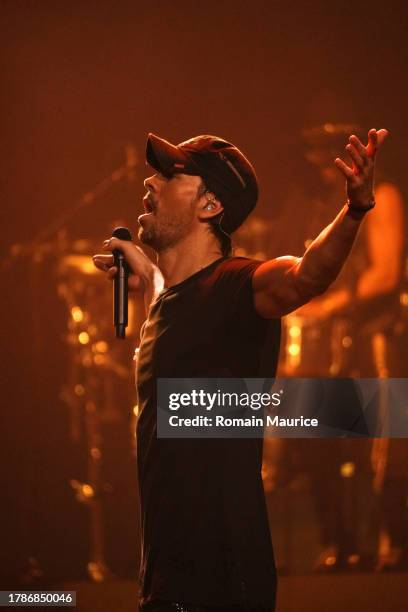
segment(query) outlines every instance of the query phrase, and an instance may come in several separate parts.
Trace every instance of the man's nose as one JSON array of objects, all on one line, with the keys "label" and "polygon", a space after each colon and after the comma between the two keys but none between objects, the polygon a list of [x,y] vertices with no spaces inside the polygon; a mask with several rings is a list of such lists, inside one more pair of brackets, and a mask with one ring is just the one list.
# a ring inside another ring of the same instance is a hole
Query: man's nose
[{"label": "man's nose", "polygon": [[156,191],[155,181],[154,179],[154,175],[152,175],[144,180],[144,185],[145,189],[149,191],[154,192]]}]

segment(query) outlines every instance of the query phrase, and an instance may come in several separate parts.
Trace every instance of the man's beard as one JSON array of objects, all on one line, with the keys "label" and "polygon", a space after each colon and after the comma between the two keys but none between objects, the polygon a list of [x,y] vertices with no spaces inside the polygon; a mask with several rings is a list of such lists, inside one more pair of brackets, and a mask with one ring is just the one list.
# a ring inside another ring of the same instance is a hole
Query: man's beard
[{"label": "man's beard", "polygon": [[158,253],[174,246],[189,234],[191,229],[194,218],[194,208],[192,205],[189,210],[178,214],[153,213],[149,220],[143,221],[144,225],[140,224],[138,235],[141,242],[151,247]]}]

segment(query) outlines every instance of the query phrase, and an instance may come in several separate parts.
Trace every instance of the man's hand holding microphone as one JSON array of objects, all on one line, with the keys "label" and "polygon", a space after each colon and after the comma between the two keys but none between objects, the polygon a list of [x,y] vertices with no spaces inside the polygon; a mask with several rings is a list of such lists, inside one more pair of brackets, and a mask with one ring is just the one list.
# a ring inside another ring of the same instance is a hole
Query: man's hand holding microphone
[{"label": "man's hand holding microphone", "polygon": [[[121,283],[120,277],[122,273],[120,260],[124,261],[126,268],[126,293],[128,288],[130,292],[143,293],[146,312],[147,313],[151,302],[156,295],[163,289],[164,283],[163,278],[159,270],[146,255],[141,248],[134,244],[131,240],[130,232],[129,233],[129,239],[123,239],[113,236],[103,242],[103,254],[97,254],[93,256],[93,263],[97,268],[106,273],[107,280],[115,281],[115,290]],[[118,228],[114,232],[122,237],[124,233],[117,230],[126,230],[126,228]],[[125,337],[122,335],[116,334],[119,337]]]}]

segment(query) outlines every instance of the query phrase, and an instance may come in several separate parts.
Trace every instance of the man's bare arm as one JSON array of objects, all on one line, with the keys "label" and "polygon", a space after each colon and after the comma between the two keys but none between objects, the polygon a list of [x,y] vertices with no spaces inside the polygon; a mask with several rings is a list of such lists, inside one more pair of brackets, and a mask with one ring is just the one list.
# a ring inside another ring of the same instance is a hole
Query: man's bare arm
[{"label": "man's bare arm", "polygon": [[[357,234],[364,212],[373,198],[374,165],[377,148],[389,133],[385,130],[369,130],[368,143],[365,147],[356,136],[351,136],[346,149],[352,161],[352,168],[339,158],[334,161],[336,165],[346,178],[348,199],[352,206],[352,210],[346,205],[342,209],[333,222],[322,231],[309,247],[302,258],[282,257],[261,264],[254,273],[253,286],[255,307],[259,314],[266,318],[280,317],[298,308],[313,298],[325,292],[337,277],[349,254]],[[353,209],[359,209],[363,211],[361,215]]]},{"label": "man's bare arm", "polygon": [[337,277],[351,249],[361,221],[353,219],[348,213],[348,207],[345,205],[333,222],[322,231],[319,235],[310,245],[302,258],[287,256],[268,261],[260,265],[254,273],[253,283],[255,306],[258,313],[265,318],[273,318],[283,316],[295,310],[313,298],[324,293]]}]

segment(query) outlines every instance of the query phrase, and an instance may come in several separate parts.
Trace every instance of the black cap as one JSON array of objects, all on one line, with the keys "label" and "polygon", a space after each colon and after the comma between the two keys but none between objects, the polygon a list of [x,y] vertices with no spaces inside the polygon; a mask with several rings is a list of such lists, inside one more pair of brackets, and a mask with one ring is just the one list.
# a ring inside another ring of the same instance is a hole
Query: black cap
[{"label": "black cap", "polygon": [[147,140],[146,153],[146,160],[153,168],[165,176],[172,176],[176,173],[181,173],[201,176],[209,190],[215,194],[222,204],[224,209],[221,226],[225,232],[232,233],[240,226],[256,205],[258,197],[258,186],[256,174],[251,164],[239,149],[230,143],[216,136],[208,135],[201,135],[175,145],[155,135],[150,133]]}]

